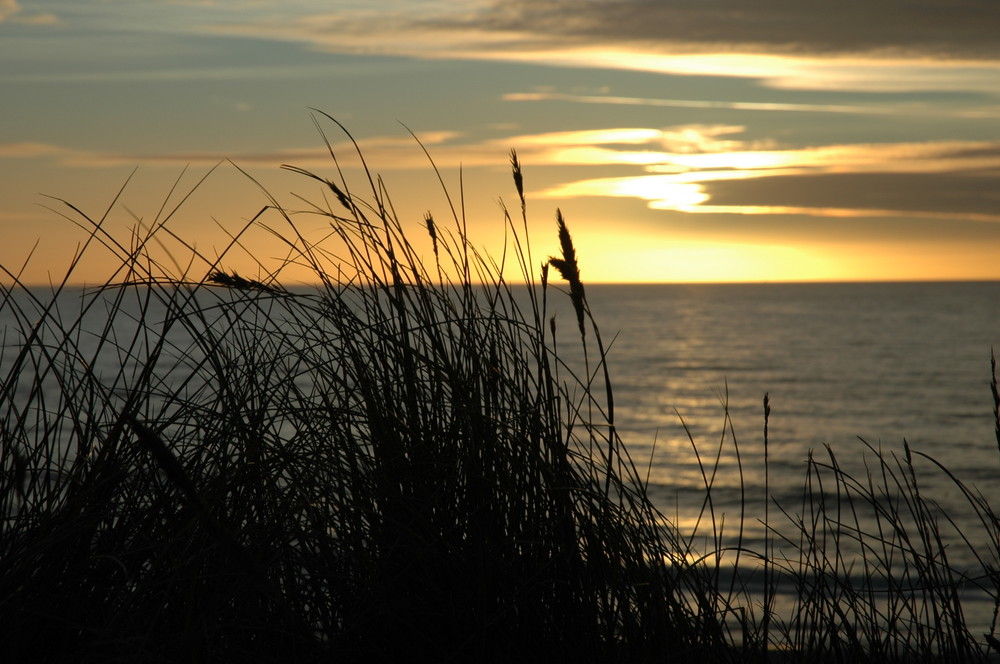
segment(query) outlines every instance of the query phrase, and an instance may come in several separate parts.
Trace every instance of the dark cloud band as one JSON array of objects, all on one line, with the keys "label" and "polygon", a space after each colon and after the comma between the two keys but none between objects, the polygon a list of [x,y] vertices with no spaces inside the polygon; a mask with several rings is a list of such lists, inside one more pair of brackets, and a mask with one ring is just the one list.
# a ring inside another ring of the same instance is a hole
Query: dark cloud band
[{"label": "dark cloud band", "polygon": [[888,56],[931,56],[941,58],[1000,59],[1000,3],[990,0],[870,0],[866,2],[813,3],[790,0],[761,0],[751,3],[740,0],[588,0],[505,0],[484,11],[455,18],[440,16],[423,24],[439,28],[478,29],[538,36],[532,47],[543,47],[546,41],[554,46],[565,46],[567,42],[585,44],[597,42],[647,46],[654,51],[731,52],[755,52],[806,55],[882,54]]}]

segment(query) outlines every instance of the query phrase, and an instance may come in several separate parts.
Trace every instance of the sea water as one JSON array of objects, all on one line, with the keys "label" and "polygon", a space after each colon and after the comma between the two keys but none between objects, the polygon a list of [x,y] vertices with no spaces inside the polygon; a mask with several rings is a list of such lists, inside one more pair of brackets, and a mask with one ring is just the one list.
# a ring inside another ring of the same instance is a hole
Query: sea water
[{"label": "sea water", "polygon": [[[933,457],[1000,510],[1000,462],[991,389],[990,350],[1000,347],[1000,282],[954,283],[739,284],[721,285],[590,285],[586,290],[589,307],[601,331],[614,392],[615,424],[660,511],[683,531],[713,532],[702,517],[707,484],[712,484],[712,521],[727,525],[721,539],[706,538],[705,547],[735,543],[758,552],[766,551],[768,534],[795,532],[794,521],[805,513],[809,460],[838,465],[863,482],[869,472],[878,477],[877,451],[887,460],[905,459],[904,439],[912,454],[922,496],[936,502],[972,544],[952,548],[951,565],[974,570],[976,551],[995,551],[997,546],[952,481],[920,453]],[[572,357],[579,342],[576,319],[568,297],[550,288],[548,316],[555,316],[560,350]],[[0,329],[7,330],[1,365],[10,363],[23,322],[11,318],[14,307],[0,307]],[[103,332],[102,306],[86,313],[94,336],[77,339],[82,348],[97,342]],[[80,291],[65,292],[69,313],[80,306]],[[765,447],[764,395],[770,400]],[[984,605],[980,623],[988,622],[989,606]],[[118,366],[97,367],[113,376]],[[121,363],[121,354],[110,354],[106,360]]]},{"label": "sea water", "polygon": [[943,462],[962,479],[985,488],[1000,489],[1000,463],[990,385],[992,348],[1000,349],[1000,282],[976,283],[865,283],[590,286],[586,295],[604,338],[614,340],[608,353],[619,430],[637,460],[652,460],[653,491],[663,500],[701,485],[700,472],[691,472],[691,438],[707,452],[721,439],[727,410],[746,470],[744,481],[755,490],[762,489],[764,395],[769,398],[768,439],[769,488],[778,501],[799,498],[808,454],[826,455],[826,445],[849,467],[855,467],[869,444],[886,452],[903,452],[902,442]]},{"label": "sea water", "polygon": [[[801,523],[809,524],[821,499],[835,524],[827,529],[857,553],[856,528],[878,549],[879,526],[873,512],[893,504],[908,537],[920,548],[918,529],[901,497],[911,490],[900,487],[915,478],[921,498],[941,507],[936,517],[951,567],[981,578],[984,561],[996,570],[996,526],[983,522],[951,478],[922,454],[937,460],[1000,513],[1000,460],[992,391],[991,352],[1000,352],[1000,282],[977,283],[869,283],[591,286],[586,293],[604,340],[613,339],[608,359],[615,396],[617,427],[641,472],[648,473],[650,496],[683,533],[698,528],[704,535],[704,548],[736,546],[775,557],[798,555],[781,537],[797,542]],[[878,507],[860,501],[836,503],[837,488],[826,470],[821,486],[807,464],[810,457],[820,464],[838,467],[877,497]],[[995,606],[987,595],[968,589],[962,604],[974,633],[988,630]],[[844,556],[856,571],[839,573],[863,576],[862,560]],[[713,485],[710,520],[704,517],[707,484]],[[560,313],[565,329],[576,326],[570,315]],[[769,401],[766,448],[764,397]],[[824,545],[832,557],[837,547],[830,538]],[[887,480],[878,456],[892,473]],[[913,463],[911,476],[904,440]],[[712,528],[727,524],[721,536]]]}]

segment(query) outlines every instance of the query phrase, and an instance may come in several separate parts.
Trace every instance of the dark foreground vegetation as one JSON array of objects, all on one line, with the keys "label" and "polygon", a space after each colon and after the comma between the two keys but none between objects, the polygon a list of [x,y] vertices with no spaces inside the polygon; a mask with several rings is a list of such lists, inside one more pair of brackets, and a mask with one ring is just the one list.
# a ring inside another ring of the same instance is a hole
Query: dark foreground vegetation
[{"label": "dark foreground vegetation", "polygon": [[[41,297],[6,270],[0,312],[14,323],[4,328],[0,385],[0,655],[2,661],[445,662],[973,661],[987,657],[989,636],[967,630],[959,590],[973,585],[992,601],[1000,594],[999,522],[985,498],[953,480],[983,524],[986,547],[964,540],[982,563],[977,570],[957,570],[948,563],[949,521],[921,493],[908,447],[903,458],[879,455],[868,477],[857,479],[841,470],[834,455],[809,461],[802,505],[781,514],[785,529],[766,524],[793,557],[729,544],[712,518],[713,462],[705,459],[705,514],[715,545],[696,551],[694,533],[681,533],[650,503],[641,473],[618,437],[602,339],[590,315],[567,225],[557,213],[559,255],[543,261],[530,256],[520,164],[511,153],[518,209],[504,216],[511,242],[500,263],[475,251],[460,211],[442,225],[429,214],[423,224],[432,250],[420,256],[376,177],[365,171],[359,183],[297,171],[325,186],[328,200],[305,211],[328,218],[331,236],[316,245],[298,233],[293,212],[273,201],[265,213],[290,259],[249,279],[226,268],[239,237],[220,255],[205,256],[159,221],[122,239],[75,207],[68,214],[91,229],[88,251],[111,249],[119,266],[106,285],[82,298]],[[549,299],[570,298],[583,355],[571,365],[558,352]],[[285,290],[282,268],[309,265],[321,286],[309,292]],[[163,242],[190,256],[171,264],[153,257]],[[516,265],[526,285],[504,280],[506,264]],[[775,609],[778,591],[795,598],[785,610]]]}]

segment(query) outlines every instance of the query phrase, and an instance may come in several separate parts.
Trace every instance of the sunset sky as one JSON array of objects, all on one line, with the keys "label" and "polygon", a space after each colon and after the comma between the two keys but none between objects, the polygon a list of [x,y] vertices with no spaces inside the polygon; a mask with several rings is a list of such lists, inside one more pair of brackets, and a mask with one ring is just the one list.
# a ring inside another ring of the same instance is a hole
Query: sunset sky
[{"label": "sunset sky", "polygon": [[[424,143],[453,193],[463,184],[470,232],[476,243],[497,252],[504,227],[500,199],[515,208],[507,153],[515,147],[525,170],[533,248],[540,257],[556,251],[554,210],[561,207],[576,240],[584,278],[591,282],[1000,279],[1000,4],[994,0],[872,0],[826,4],[777,0],[398,0],[0,0],[0,264],[33,284],[61,277],[84,233],[62,216],[61,198],[99,219],[138,166],[106,223],[121,230],[166,214],[213,167],[223,162],[176,212],[172,229],[209,254],[268,201],[228,159],[289,206],[322,196],[316,184],[279,168],[286,163],[332,175],[332,164],[309,109],[320,109],[345,124],[363,148],[370,167],[382,175],[400,214],[418,229],[425,210],[446,219],[448,204],[409,129]],[[109,269],[97,247],[75,280],[104,281]],[[266,232],[247,237],[258,257],[282,259]],[[352,158],[334,124],[320,123],[348,165]]]}]

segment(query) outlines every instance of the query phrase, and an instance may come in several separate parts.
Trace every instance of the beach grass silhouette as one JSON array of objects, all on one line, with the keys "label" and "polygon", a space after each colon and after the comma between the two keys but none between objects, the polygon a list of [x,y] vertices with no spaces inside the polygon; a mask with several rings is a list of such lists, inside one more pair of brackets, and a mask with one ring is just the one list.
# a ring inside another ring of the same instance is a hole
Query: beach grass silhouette
[{"label": "beach grass silhouette", "polygon": [[[510,156],[519,211],[501,211],[520,280],[505,278],[506,266],[477,249],[458,205],[445,225],[428,212],[418,230],[430,238],[433,258],[425,261],[368,165],[357,182],[346,178],[330,148],[335,180],[291,165],[288,169],[321,184],[332,197],[298,212],[271,199],[247,227],[264,221],[290,257],[250,278],[224,267],[241,248],[239,232],[224,250],[209,257],[163,222],[121,238],[68,202],[68,214],[91,231],[84,252],[103,245],[118,261],[106,284],[81,294],[70,289],[74,266],[44,296],[8,268],[0,305],[6,317],[0,372],[0,642],[7,661],[474,661],[478,662],[973,661],[988,659],[994,634],[971,633],[963,606],[968,591],[1000,608],[1000,523],[988,499],[937,463],[905,446],[900,455],[869,445],[874,461],[863,478],[843,471],[832,448],[807,460],[801,505],[771,505],[763,518],[770,544],[759,552],[742,545],[742,523],[727,524],[716,512],[713,488],[723,446],[739,446],[726,410],[727,435],[715,446],[690,439],[704,479],[703,510],[687,533],[663,515],[647,494],[648,478],[617,433],[606,349],[590,311],[569,226],[559,211],[555,215],[559,254],[537,263],[529,246],[524,174],[515,151]],[[922,490],[915,462],[922,459],[949,477],[983,527],[983,533],[963,534]],[[581,352],[559,352],[550,301],[567,296],[574,309]],[[301,212],[325,219],[331,232],[324,242],[309,242],[295,222]],[[309,267],[318,286],[286,289],[280,277],[287,266]],[[948,556],[963,543],[974,553],[979,569],[956,569]],[[335,119],[318,111],[315,118],[347,136],[364,164],[361,149]],[[152,248],[169,242],[184,259],[162,260]],[[1000,446],[1000,395],[993,389]]]}]

